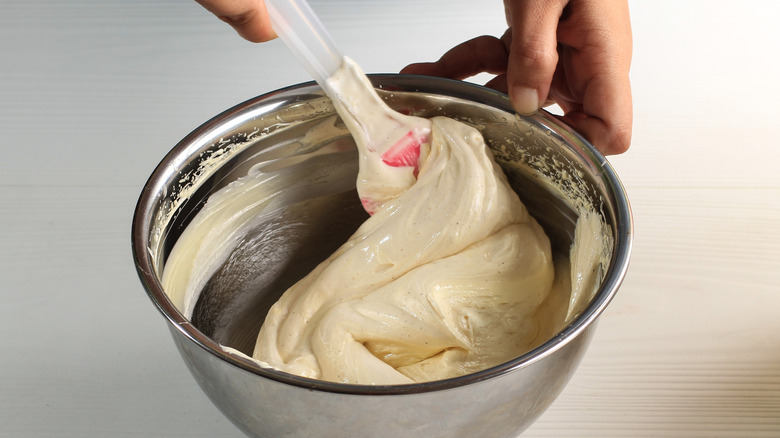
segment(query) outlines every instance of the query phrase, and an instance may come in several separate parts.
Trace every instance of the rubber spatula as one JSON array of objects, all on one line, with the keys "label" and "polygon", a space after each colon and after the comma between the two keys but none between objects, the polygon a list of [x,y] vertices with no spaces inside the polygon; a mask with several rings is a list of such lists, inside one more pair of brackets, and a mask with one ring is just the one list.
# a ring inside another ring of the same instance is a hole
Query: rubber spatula
[{"label": "rubber spatula", "polygon": [[358,176],[357,187],[362,204],[368,213],[372,214],[388,200],[393,198],[415,183],[421,147],[430,143],[431,123],[428,119],[401,114],[391,109],[380,97],[369,80],[354,62],[344,57],[319,19],[305,0],[264,0],[274,29],[280,38],[334,103],[336,109],[354,137],[360,153],[360,172]]}]

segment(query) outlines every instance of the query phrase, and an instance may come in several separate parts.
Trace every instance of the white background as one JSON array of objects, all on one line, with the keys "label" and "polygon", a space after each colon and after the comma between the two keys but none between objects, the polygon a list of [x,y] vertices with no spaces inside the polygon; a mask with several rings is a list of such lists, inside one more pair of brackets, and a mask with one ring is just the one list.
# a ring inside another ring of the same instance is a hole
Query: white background
[{"label": "white background", "polygon": [[[242,435],[207,401],[179,358],[164,321],[143,291],[130,258],[130,221],[139,191],[156,164],[178,140],[207,119],[243,100],[310,78],[279,42],[253,46],[190,0],[7,1],[0,6],[0,437],[238,437]],[[632,75],[635,104],[635,128],[631,151],[611,159],[627,189],[635,214],[635,248],[627,280],[601,320],[596,337],[576,376],[558,400],[523,437],[780,437],[780,143],[778,65],[780,3],[773,1],[636,1],[631,2],[635,47]],[[501,35],[505,26],[500,0],[313,1],[313,6],[342,48],[368,72],[395,72],[410,62],[434,60],[452,45],[481,34]]]}]

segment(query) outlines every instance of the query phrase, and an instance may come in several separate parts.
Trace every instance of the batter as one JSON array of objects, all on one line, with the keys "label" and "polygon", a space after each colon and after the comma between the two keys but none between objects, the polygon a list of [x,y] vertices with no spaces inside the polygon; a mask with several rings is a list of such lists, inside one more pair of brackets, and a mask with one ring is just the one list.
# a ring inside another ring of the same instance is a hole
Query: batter
[{"label": "batter", "polygon": [[[347,58],[342,67],[328,82],[328,92],[357,143],[361,158],[357,186],[363,207],[372,215],[343,246],[291,288],[272,307],[258,335],[253,357],[264,366],[305,377],[355,384],[400,384],[436,380],[467,374],[508,361],[538,344],[540,334],[547,336],[550,321],[541,320],[553,305],[568,306],[569,318],[593,292],[598,250],[576,250],[577,268],[570,273],[568,260],[553,259],[549,239],[513,191],[478,131],[465,124],[443,117],[424,119],[401,115],[386,107],[357,66]],[[234,218],[253,214],[227,193],[217,193],[209,201],[177,243],[166,265],[163,281],[171,300],[189,317],[208,273],[223,257],[211,254],[219,244],[228,253],[238,235]],[[602,224],[591,216],[582,215],[597,226]]]}]

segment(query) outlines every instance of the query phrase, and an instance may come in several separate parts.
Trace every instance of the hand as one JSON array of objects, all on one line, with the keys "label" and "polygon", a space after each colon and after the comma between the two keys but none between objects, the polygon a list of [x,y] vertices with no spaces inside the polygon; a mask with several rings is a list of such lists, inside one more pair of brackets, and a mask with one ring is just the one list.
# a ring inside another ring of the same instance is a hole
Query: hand
[{"label": "hand", "polygon": [[540,106],[556,103],[563,109],[565,119],[605,154],[615,154],[625,152],[630,146],[633,114],[629,74],[632,49],[631,29],[627,0],[504,0],[509,28],[500,39],[489,36],[481,36],[458,45],[443,55],[437,62],[412,64],[403,69],[402,73],[422,74],[446,77],[461,80],[482,72],[498,75],[486,85],[508,93],[515,109],[522,114],[534,113]]},{"label": "hand", "polygon": [[275,38],[276,34],[272,28],[270,20],[263,0],[195,0],[206,9],[215,15],[221,20],[229,24],[244,38],[252,42],[264,42]]}]

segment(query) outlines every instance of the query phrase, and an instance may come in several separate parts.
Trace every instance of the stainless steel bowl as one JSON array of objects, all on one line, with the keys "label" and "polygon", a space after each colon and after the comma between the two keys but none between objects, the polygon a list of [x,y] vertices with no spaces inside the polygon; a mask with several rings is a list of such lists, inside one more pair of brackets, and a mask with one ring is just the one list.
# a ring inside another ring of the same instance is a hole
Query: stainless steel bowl
[{"label": "stainless steel bowl", "polygon": [[[605,267],[602,285],[585,310],[557,334],[532,351],[502,365],[454,379],[399,386],[361,386],[318,381],[261,368],[240,355],[223,350],[221,343],[249,354],[266,311],[282,292],[342,243],[366,217],[353,190],[358,160],[350,135],[337,118],[331,104],[313,83],[293,86],[249,100],[213,118],[182,140],[162,161],[143,188],[132,223],[132,247],[137,270],[148,295],[167,320],[175,343],[193,376],[215,405],[247,435],[258,437],[450,437],[455,436],[516,437],[552,403],[574,373],[593,334],[598,318],[615,294],[627,270],[632,236],[632,219],[626,195],[612,167],[589,143],[545,111],[531,117],[516,116],[504,94],[463,82],[417,76],[373,75],[371,79],[394,108],[424,116],[444,115],[466,121],[481,130],[516,191],[551,238],[554,248],[566,252],[571,245],[578,208],[584,202],[602,214],[614,240],[610,262]],[[303,189],[293,196],[280,191],[278,213],[264,220],[208,282],[189,321],[166,297],[159,280],[173,244],[209,195],[242,175],[259,163],[299,175]],[[325,120],[333,120],[332,129],[312,130]]]}]

